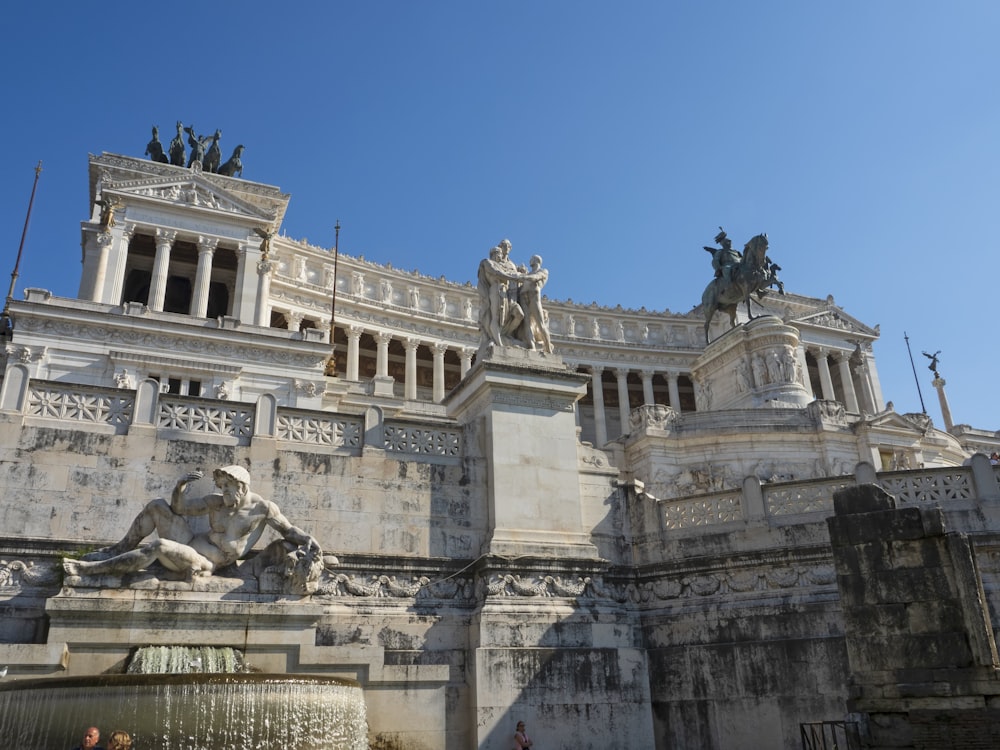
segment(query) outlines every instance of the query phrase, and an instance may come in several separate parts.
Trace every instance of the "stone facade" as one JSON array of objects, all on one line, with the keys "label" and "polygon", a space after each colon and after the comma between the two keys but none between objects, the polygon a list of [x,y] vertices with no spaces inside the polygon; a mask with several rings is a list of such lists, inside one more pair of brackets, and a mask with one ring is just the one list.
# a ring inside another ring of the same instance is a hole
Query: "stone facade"
[{"label": "stone facade", "polygon": [[[826,299],[767,297],[768,314],[704,343],[702,316],[546,301],[555,353],[479,348],[476,289],[348,256],[333,253],[277,234],[289,198],[272,186],[105,153],[91,158],[91,196],[116,199],[116,225],[102,226],[98,210],[82,226],[84,257],[79,299],[62,299],[35,288],[9,306],[14,328],[6,346],[0,404],[0,587],[0,663],[9,666],[8,679],[113,672],[139,644],[233,645],[263,671],[350,677],[364,686],[372,748],[508,748],[519,718],[544,748],[801,747],[802,725],[849,721],[868,740],[880,707],[859,702],[850,685],[878,670],[858,667],[859,638],[838,581],[842,565],[827,526],[835,492],[876,482],[903,507],[937,510],[949,528],[968,537],[982,594],[979,631],[986,638],[1000,606],[1000,492],[996,471],[980,453],[1000,445],[996,434],[960,425],[949,433],[884,405],[871,346],[879,334]],[[310,596],[290,596],[277,578],[228,570],[207,579],[180,580],[153,570],[99,580],[62,575],[59,558],[117,540],[148,499],[165,495],[186,472],[227,465],[249,468],[254,488],[335,555]],[[939,731],[927,713],[911,720]]]}]

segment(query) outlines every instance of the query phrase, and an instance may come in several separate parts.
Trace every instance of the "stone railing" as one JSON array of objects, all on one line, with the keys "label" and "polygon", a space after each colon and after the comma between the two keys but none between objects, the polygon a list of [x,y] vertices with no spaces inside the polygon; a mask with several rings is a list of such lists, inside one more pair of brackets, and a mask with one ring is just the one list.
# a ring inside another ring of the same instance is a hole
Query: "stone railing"
[{"label": "stone railing", "polygon": [[976,454],[968,466],[876,473],[871,464],[861,463],[853,476],[762,485],[754,476],[745,479],[741,490],[707,494],[678,500],[658,501],[662,531],[666,533],[707,527],[762,522],[775,526],[802,522],[812,516],[819,520],[833,514],[833,495],[837,491],[859,483],[875,483],[895,497],[900,506],[911,505],[925,506],[938,505],[943,507],[985,499],[1000,500],[1000,467],[993,467],[984,455]]},{"label": "stone railing", "polygon": [[249,444],[253,431],[255,412],[253,404],[246,404],[190,397],[159,394],[156,412],[156,426],[161,429],[181,432],[233,437],[241,445]]},{"label": "stone railing", "polygon": [[280,407],[277,411],[277,417],[275,437],[281,441],[303,443],[311,445],[358,450],[362,447],[364,432],[364,422],[360,417],[340,415],[323,412],[314,412]]},{"label": "stone railing", "polygon": [[265,394],[254,403],[219,400],[162,393],[156,380],[141,381],[135,390],[109,388],[29,379],[26,367],[10,367],[0,389],[0,411],[76,429],[86,424],[95,429],[112,429],[117,434],[125,434],[134,429],[154,429],[162,437],[250,446],[255,439],[271,439],[286,443],[296,450],[331,450],[357,455],[367,447],[422,460],[460,460],[464,451],[463,432],[453,424],[384,420],[381,409],[369,408],[363,416],[279,407],[273,395]]},{"label": "stone railing", "polygon": [[132,419],[135,395],[133,391],[122,391],[83,386],[68,386],[58,383],[36,383],[26,390],[22,413],[28,416],[71,422],[106,424],[114,428],[116,433],[125,433]]},{"label": "stone railing", "polygon": [[424,425],[392,421],[385,423],[383,432],[384,436],[384,447],[388,452],[424,455],[461,457],[462,453],[461,431],[457,429],[449,429],[438,426],[430,427]]}]

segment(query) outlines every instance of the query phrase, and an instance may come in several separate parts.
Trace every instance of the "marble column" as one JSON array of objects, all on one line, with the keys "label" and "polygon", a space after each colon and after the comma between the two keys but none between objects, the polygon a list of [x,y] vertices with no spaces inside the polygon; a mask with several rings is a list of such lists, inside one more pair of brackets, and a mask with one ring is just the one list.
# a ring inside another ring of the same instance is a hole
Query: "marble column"
[{"label": "marble column", "polygon": [[213,256],[219,239],[213,238],[198,237],[198,257],[194,291],[190,312],[193,317],[206,318],[212,272]]},{"label": "marble column", "polygon": [[643,391],[644,405],[651,406],[655,404],[652,379],[654,375],[654,372],[650,370],[642,370],[640,373]]},{"label": "marble column", "polygon": [[129,223],[124,225],[120,224],[113,229],[111,233],[112,242],[109,254],[104,278],[96,288],[96,292],[99,296],[99,300],[107,304],[121,304],[123,295],[125,276],[131,241],[135,231],[135,224]]},{"label": "marble column", "polygon": [[844,395],[844,402],[846,409],[849,413],[860,413],[851,371],[848,353],[838,352],[835,357],[839,369]]},{"label": "marble column", "polygon": [[267,327],[270,325],[270,307],[269,294],[271,274],[276,265],[273,261],[261,259],[257,264],[258,282],[256,298],[256,305],[254,318],[256,326]]},{"label": "marble column", "polygon": [[448,346],[441,342],[436,342],[431,347],[433,358],[433,389],[432,398],[435,403],[440,403],[443,399],[445,395],[445,363],[444,359]]},{"label": "marble column", "polygon": [[823,349],[819,349],[814,353],[817,363],[820,376],[821,386],[822,398],[826,400],[837,400],[833,385],[829,364],[827,350]]},{"label": "marble column", "polygon": [[629,369],[616,368],[614,371],[616,377],[619,406],[620,432],[623,435],[629,433],[629,421],[630,409],[627,378],[629,373]]},{"label": "marble column", "polygon": [[284,314],[287,330],[298,332],[300,331],[303,318],[303,314],[289,311]]},{"label": "marble column", "polygon": [[391,333],[382,331],[375,334],[377,346],[376,369],[376,376],[384,378],[389,377],[388,368],[388,347],[392,337]]},{"label": "marble column", "polygon": [[681,411],[681,407],[678,382],[678,375],[672,372],[667,374],[668,386],[669,404],[672,409],[679,414]]},{"label": "marble column", "polygon": [[595,445],[600,448],[608,442],[602,380],[603,368],[596,366],[591,366],[591,379],[594,414],[595,438]]},{"label": "marble column", "polygon": [[114,236],[109,232],[101,232],[84,230],[83,251],[83,265],[77,298],[101,303],[103,290],[107,272],[108,259]]},{"label": "marble column", "polygon": [[462,378],[465,377],[471,368],[472,364],[472,360],[475,350],[470,348],[464,347],[459,349],[460,367],[460,373]]},{"label": "marble column", "polygon": [[414,338],[405,338],[403,341],[405,352],[405,370],[404,399],[413,401],[417,399],[417,350],[421,340]]},{"label": "marble column", "polygon": [[861,360],[856,366],[852,368],[855,378],[856,386],[860,386],[859,405],[864,413],[873,414],[878,412],[878,408],[869,382],[865,359],[862,354]]},{"label": "marble column", "polygon": [[147,306],[154,311],[162,311],[164,306],[167,282],[169,275],[169,265],[172,246],[177,234],[177,231],[156,228],[156,248]]},{"label": "marble column", "polygon": [[[269,260],[261,255],[261,238],[256,236],[239,244],[237,252],[237,265],[235,285],[234,303],[232,307],[232,316],[246,323],[257,321],[258,307],[257,291],[260,287],[260,279],[255,274],[258,262]],[[269,311],[266,325],[269,325]],[[265,307],[269,307],[269,302],[265,302]]]},{"label": "marble column", "polygon": [[944,423],[944,427],[946,431],[951,431],[953,427],[953,422],[949,404],[946,396],[945,389],[946,381],[935,372],[935,377],[932,383],[937,392],[940,406]]},{"label": "marble column", "polygon": [[361,327],[352,325],[347,328],[345,332],[348,340],[346,370],[345,375],[347,380],[355,382],[359,380],[359,341],[363,331]]}]

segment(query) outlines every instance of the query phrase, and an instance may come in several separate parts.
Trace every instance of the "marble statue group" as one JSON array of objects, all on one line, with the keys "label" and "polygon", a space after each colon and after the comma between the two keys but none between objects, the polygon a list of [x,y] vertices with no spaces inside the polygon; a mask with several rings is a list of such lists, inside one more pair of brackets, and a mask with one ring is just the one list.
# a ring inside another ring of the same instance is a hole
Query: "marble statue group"
[{"label": "marble statue group", "polygon": [[509,256],[512,246],[506,238],[489,251],[488,257],[481,261],[478,271],[478,288],[480,300],[479,324],[481,333],[481,347],[493,346],[497,347],[512,346],[549,353],[553,351],[547,316],[542,305],[542,289],[548,279],[548,271],[542,268],[542,258],[536,254],[530,258],[528,267],[515,265]]},{"label": "marble statue group", "polygon": [[[152,137],[147,145],[145,153],[151,160],[183,167],[185,163],[188,168],[196,165],[207,172],[216,173],[226,176],[242,176],[242,163],[241,158],[245,147],[241,144],[235,148],[229,160],[222,162],[220,144],[222,132],[219,128],[211,135],[198,135],[193,125],[185,127],[179,120],[176,124],[176,134],[165,151],[159,139],[159,130],[157,126],[152,126]],[[184,134],[187,134],[187,142],[191,149],[190,157],[186,155]]]},{"label": "marble statue group", "polygon": [[[253,559],[250,572],[257,576],[265,568],[277,566],[290,582],[289,589],[296,593],[312,593],[325,566],[322,551],[314,537],[289,523],[276,504],[250,490],[250,475],[245,468],[235,465],[216,469],[212,475],[218,491],[199,498],[188,497],[188,485],[204,477],[201,471],[190,472],[176,483],[169,502],[164,498],[151,499],[134,519],[124,537],[118,542],[85,555],[79,560],[65,558],[63,565],[65,573],[72,576],[118,576],[141,571],[157,561],[168,570],[191,579],[207,577],[248,557],[267,527],[273,529],[280,537]],[[198,530],[193,518],[207,515],[207,530]]]}]

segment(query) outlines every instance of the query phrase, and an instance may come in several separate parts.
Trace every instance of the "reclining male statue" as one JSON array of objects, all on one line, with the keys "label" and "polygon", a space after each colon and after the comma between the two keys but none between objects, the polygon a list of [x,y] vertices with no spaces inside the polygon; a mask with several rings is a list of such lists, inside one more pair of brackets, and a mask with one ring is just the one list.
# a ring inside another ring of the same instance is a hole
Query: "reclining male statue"
[{"label": "reclining male statue", "polygon": [[[186,496],[187,485],[204,477],[201,471],[191,472],[177,482],[169,503],[161,498],[150,501],[134,520],[124,538],[115,544],[85,555],[79,560],[64,559],[63,566],[67,575],[82,576],[121,575],[142,570],[156,560],[168,569],[192,577],[204,577],[247,556],[268,526],[279,533],[282,539],[269,546],[262,555],[262,565],[254,565],[258,574],[263,566],[283,564],[285,576],[293,579],[294,588],[313,590],[323,567],[322,551],[316,540],[290,523],[275,504],[250,490],[250,476],[246,469],[236,465],[215,469],[214,482],[220,491],[195,499]],[[209,531],[195,534],[186,517],[208,515]],[[154,531],[156,536],[144,542]]]}]

